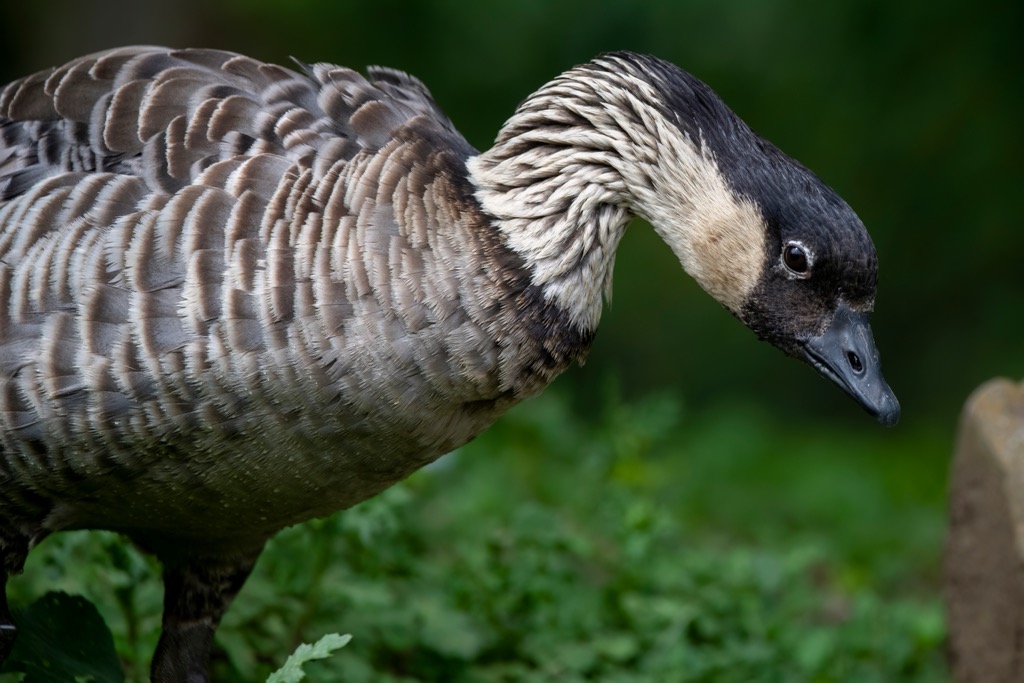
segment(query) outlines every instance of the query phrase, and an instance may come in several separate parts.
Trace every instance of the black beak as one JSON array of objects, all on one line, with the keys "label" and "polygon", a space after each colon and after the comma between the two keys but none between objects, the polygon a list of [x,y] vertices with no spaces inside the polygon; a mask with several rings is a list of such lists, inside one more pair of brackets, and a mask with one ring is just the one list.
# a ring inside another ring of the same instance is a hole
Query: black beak
[{"label": "black beak", "polygon": [[821,334],[806,341],[803,346],[805,358],[811,365],[842,388],[880,422],[887,426],[895,425],[899,421],[900,409],[898,401],[881,374],[879,355],[875,345],[866,313],[855,312],[841,302],[834,318],[826,330]]}]

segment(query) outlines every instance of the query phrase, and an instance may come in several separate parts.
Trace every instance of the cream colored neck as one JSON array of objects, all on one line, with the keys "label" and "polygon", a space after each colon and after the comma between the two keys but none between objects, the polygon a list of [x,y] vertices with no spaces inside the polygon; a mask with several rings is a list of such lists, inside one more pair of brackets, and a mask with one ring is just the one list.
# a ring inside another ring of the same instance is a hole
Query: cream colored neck
[{"label": "cream colored neck", "polygon": [[614,254],[627,223],[634,215],[646,219],[673,250],[687,272],[724,306],[738,312],[762,272],[765,233],[758,208],[731,191],[711,154],[698,142],[686,136],[652,104],[658,96],[652,85],[638,78],[596,78],[588,72],[574,70],[553,81],[527,100],[503,128],[493,148],[467,161],[477,198],[503,234],[509,247],[521,255],[533,270],[534,281],[582,330],[595,330],[600,317],[603,296],[610,296]]}]

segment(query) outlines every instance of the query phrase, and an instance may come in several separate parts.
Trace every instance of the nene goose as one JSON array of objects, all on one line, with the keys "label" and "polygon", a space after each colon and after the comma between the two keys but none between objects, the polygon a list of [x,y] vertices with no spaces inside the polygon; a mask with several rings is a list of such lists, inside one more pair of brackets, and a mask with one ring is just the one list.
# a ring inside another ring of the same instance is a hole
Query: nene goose
[{"label": "nene goose", "polygon": [[[884,423],[895,423],[900,407],[882,377],[868,321],[876,289],[876,254],[855,212],[816,176],[753,133],[706,85],[666,61],[627,52],[608,54],[563,74],[523,101],[487,152],[476,152],[445,117],[421,82],[400,71],[372,67],[366,76],[323,62],[291,70],[227,52],[136,47],[98,53],[12,83],[0,95],[0,579],[21,571],[28,550],[48,533],[95,527],[119,531],[163,561],[165,586],[163,629],[151,669],[155,681],[204,680],[215,627],[270,536],[283,527],[355,505],[478,435],[512,405],[540,391],[589,349],[611,281],[614,252],[631,217],[647,219],[701,286],[761,338],[816,367]],[[0,661],[14,642],[15,624],[0,590]]]}]

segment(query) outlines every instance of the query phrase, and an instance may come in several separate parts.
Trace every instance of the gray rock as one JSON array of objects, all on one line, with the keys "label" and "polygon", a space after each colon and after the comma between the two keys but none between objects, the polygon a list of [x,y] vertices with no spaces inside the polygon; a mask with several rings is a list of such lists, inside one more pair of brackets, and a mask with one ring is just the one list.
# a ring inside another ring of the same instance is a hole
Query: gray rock
[{"label": "gray rock", "polygon": [[950,649],[954,678],[959,683],[1018,683],[1024,680],[1024,385],[997,378],[984,384],[969,397],[962,415],[950,483],[950,526],[944,561],[944,585],[950,634]]}]

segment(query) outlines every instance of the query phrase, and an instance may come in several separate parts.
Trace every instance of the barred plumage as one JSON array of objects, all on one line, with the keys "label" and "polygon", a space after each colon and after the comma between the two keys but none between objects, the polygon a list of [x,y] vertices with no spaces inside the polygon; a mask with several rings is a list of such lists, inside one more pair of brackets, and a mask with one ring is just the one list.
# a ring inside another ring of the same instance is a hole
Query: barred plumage
[{"label": "barred plumage", "polygon": [[[634,214],[649,220],[705,289],[762,336],[810,361],[887,422],[899,411],[880,375],[865,316],[873,304],[875,257],[868,236],[848,206],[807,171],[755,136],[700,82],[663,61],[628,53],[607,56],[568,72],[525,101],[488,152],[479,154],[459,135],[419,81],[399,71],[372,67],[366,75],[324,63],[291,70],[225,52],[143,47],[102,52],[12,83],[0,93],[0,565],[5,573],[19,572],[28,548],[50,532],[77,527],[119,530],[163,559],[169,595],[154,680],[203,675],[213,629],[266,539],[283,526],[354,505],[477,435],[511,405],[539,391],[589,349],[622,230]],[[814,281],[779,266],[780,247],[795,240],[813,250]],[[819,341],[845,317],[856,318],[857,342],[837,341],[835,355]],[[874,372],[863,387],[840,359],[853,348]],[[188,596],[220,585],[217,601],[198,614]],[[11,643],[0,633],[0,658]],[[0,625],[11,622],[0,602]]]}]

